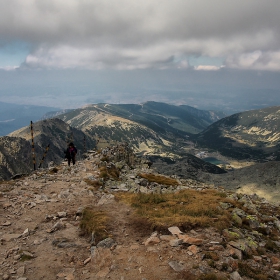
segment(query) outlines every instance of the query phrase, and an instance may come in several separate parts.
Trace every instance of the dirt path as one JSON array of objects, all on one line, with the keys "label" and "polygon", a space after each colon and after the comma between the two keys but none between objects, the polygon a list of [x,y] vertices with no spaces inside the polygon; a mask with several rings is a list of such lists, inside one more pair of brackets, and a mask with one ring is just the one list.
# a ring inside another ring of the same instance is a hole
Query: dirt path
[{"label": "dirt path", "polygon": [[98,171],[94,162],[80,162],[69,170],[66,166],[62,166],[57,174],[53,174],[43,171],[24,178],[1,185],[0,210],[0,237],[1,241],[0,270],[2,279],[26,279],[30,280],[47,279],[117,279],[121,280],[130,279],[170,279],[178,279],[178,273],[171,268],[168,262],[174,260],[182,261],[186,263],[189,257],[186,252],[172,247],[166,242],[161,242],[156,245],[145,246],[144,242],[152,234],[152,230],[132,226],[130,218],[133,214],[133,210],[126,205],[113,199],[103,204],[98,206],[101,210],[106,211],[111,218],[110,223],[110,235],[115,242],[115,246],[108,248],[95,248],[94,252],[89,238],[80,236],[79,219],[77,213],[81,207],[92,206],[97,206],[102,196],[107,195],[99,191],[94,191],[82,179],[86,177],[97,175]]}]

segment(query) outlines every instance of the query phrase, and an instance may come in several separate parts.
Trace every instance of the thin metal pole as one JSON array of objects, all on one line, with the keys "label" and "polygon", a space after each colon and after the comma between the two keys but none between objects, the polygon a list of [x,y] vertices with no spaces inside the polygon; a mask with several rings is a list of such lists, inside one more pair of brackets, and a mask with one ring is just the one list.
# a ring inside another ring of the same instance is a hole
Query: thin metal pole
[{"label": "thin metal pole", "polygon": [[32,148],[32,152],[33,164],[34,170],[36,170],[36,164],[35,149],[34,143],[33,128],[33,124],[31,120],[30,131],[31,129]]},{"label": "thin metal pole", "polygon": [[40,168],[42,163],[43,163],[44,160],[47,153],[49,149],[50,144],[48,144],[48,145],[45,150],[45,151],[41,160],[38,168]]},{"label": "thin metal pole", "polygon": [[85,155],[86,151],[86,138],[84,134],[84,150],[83,152]]}]

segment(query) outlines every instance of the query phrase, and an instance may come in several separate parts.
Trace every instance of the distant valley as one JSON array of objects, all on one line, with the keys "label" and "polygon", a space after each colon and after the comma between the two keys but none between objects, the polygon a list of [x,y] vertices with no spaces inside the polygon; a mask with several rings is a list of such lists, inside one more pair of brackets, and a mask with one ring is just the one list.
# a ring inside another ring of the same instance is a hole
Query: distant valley
[{"label": "distant valley", "polygon": [[[153,169],[160,173],[195,180],[216,186],[220,185],[235,190],[241,190],[251,192],[255,191],[264,195],[267,191],[279,193],[280,183],[276,178],[279,166],[280,128],[280,106],[248,111],[229,116],[225,116],[222,112],[200,110],[187,106],[177,106],[156,102],[148,102],[141,104],[94,104],[77,109],[59,113],[55,112],[46,114],[49,118],[34,123],[34,138],[36,154],[36,162],[38,166],[47,145],[50,144],[50,148],[41,167],[47,167],[49,162],[60,163],[64,158],[63,152],[70,140],[77,145],[79,152],[78,159],[83,159],[83,151],[94,149],[98,150],[120,143],[127,143],[137,155],[147,161],[153,162]],[[27,173],[32,171],[31,144],[30,126],[25,126],[4,137],[0,137],[0,179],[5,180],[10,178],[18,173]],[[249,167],[259,162],[265,171],[265,177],[256,172],[262,168]],[[220,165],[208,163],[203,159],[211,157],[212,162],[219,161]],[[278,197],[276,193],[274,197]]]}]

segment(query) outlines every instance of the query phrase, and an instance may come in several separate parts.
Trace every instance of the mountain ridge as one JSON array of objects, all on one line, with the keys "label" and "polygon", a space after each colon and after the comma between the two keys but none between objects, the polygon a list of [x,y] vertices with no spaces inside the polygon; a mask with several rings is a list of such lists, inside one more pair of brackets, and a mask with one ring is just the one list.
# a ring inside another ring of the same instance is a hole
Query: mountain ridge
[{"label": "mountain ridge", "polygon": [[219,151],[224,155],[241,159],[251,158],[255,160],[272,160],[270,159],[280,160],[280,154],[279,150],[280,146],[280,125],[279,121],[280,117],[280,106],[275,106],[256,110],[252,110],[239,113],[226,117],[216,122],[201,132],[195,137],[197,142],[202,146]]},{"label": "mountain ridge", "polygon": [[96,135],[96,137],[109,144],[113,141],[117,141],[122,142],[126,141],[130,143],[134,150],[140,153],[149,155],[152,154],[159,154],[177,157],[181,153],[185,153],[184,147],[188,145],[188,139],[192,134],[201,131],[216,119],[225,115],[223,113],[217,114],[211,112],[200,110],[186,106],[178,106],[157,102],[146,102],[142,104],[95,104],[74,110],[68,113],[57,116],[70,125],[84,131],[89,135]]}]

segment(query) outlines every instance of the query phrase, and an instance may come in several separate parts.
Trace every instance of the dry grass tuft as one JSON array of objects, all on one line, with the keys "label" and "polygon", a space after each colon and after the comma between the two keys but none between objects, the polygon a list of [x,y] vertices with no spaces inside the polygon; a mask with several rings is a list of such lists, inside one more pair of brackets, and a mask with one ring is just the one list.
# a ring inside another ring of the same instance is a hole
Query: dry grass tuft
[{"label": "dry grass tuft", "polygon": [[105,180],[111,178],[117,180],[119,179],[120,171],[113,165],[111,166],[109,167],[111,168],[105,167],[107,166],[102,166],[99,168],[100,172],[100,173],[99,177],[104,179]]},{"label": "dry grass tuft", "polygon": [[109,162],[109,157],[107,156],[103,156],[100,160],[100,161],[104,161]]},{"label": "dry grass tuft", "polygon": [[116,180],[119,178],[120,172],[114,165],[109,168],[107,168],[107,173],[108,171],[109,176]]},{"label": "dry grass tuft", "polygon": [[245,276],[253,279],[260,280],[267,280],[268,278],[268,276],[261,273],[261,271],[257,270],[257,269],[250,266],[246,263],[242,262],[239,262],[238,265],[238,271],[241,277]]},{"label": "dry grass tuft", "polygon": [[100,172],[100,173],[99,177],[105,180],[109,178],[109,173],[108,175],[107,168],[104,166],[103,166],[99,168]]},{"label": "dry grass tuft", "polygon": [[108,216],[102,211],[92,208],[86,207],[83,212],[82,217],[80,224],[81,234],[83,236],[90,236],[94,234],[95,241],[98,242],[108,237],[109,235],[107,231],[108,221]]},{"label": "dry grass tuft", "polygon": [[[141,236],[144,237],[149,236],[151,233],[151,231],[154,231],[153,225],[147,218],[136,216],[130,216],[128,220],[129,224],[133,229],[136,232]],[[159,231],[161,230],[156,229]],[[167,232],[166,233],[167,235]]]},{"label": "dry grass tuft", "polygon": [[83,180],[87,183],[87,184],[91,186],[95,189],[100,189],[98,188],[103,185],[102,184],[100,181],[96,180],[91,180],[86,178],[86,179]]},{"label": "dry grass tuft", "polygon": [[136,212],[138,216],[147,218],[149,222],[153,225],[153,228],[164,228],[175,225],[180,226],[184,229],[190,229],[188,228],[213,226],[221,231],[230,225],[230,216],[229,212],[220,208],[219,203],[225,200],[218,191],[212,190],[203,191],[199,192],[194,190],[185,190],[176,193],[162,194],[145,194],[141,193],[137,194],[121,193],[116,194],[117,198],[129,204],[136,209]]},{"label": "dry grass tuft", "polygon": [[159,175],[147,173],[139,173],[138,175],[139,177],[147,179],[150,182],[155,182],[163,185],[174,186],[179,185],[179,182],[175,179],[163,176],[164,175]]}]

